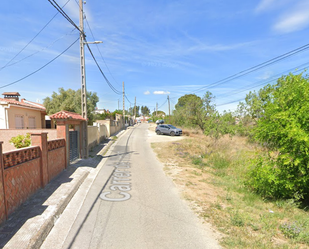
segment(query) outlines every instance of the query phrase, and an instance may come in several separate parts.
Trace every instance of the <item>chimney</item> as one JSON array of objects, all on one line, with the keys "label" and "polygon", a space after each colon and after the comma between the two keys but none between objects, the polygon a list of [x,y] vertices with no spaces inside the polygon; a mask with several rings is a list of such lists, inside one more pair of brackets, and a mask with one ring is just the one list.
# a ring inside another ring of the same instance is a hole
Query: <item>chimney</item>
[{"label": "chimney", "polygon": [[5,92],[1,95],[4,95],[4,99],[9,99],[19,101],[19,96],[21,95],[17,92]]}]

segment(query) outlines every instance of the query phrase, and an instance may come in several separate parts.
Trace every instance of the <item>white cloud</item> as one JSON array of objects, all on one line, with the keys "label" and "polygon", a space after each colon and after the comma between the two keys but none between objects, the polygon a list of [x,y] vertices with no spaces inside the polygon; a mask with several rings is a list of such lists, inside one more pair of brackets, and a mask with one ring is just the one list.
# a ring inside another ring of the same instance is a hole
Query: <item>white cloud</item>
[{"label": "white cloud", "polygon": [[157,95],[161,95],[170,94],[170,92],[166,91],[154,91],[153,94]]},{"label": "white cloud", "polygon": [[266,80],[270,78],[271,78],[271,77],[273,74],[273,72],[269,71],[265,71],[265,72],[256,78],[259,80]]},{"label": "white cloud", "polygon": [[145,91],[144,94],[145,95],[149,95],[151,93],[149,91]]},{"label": "white cloud", "polygon": [[260,1],[260,2],[256,9],[256,12],[261,12],[269,9],[270,7],[271,9],[276,1],[274,0],[264,0]]},{"label": "white cloud", "polygon": [[272,11],[273,15],[277,20],[272,26],[273,30],[278,33],[288,33],[303,29],[309,26],[309,17],[308,13],[309,9],[309,2],[301,0],[283,0],[279,1],[271,0],[261,0],[255,11],[259,13],[268,11]]},{"label": "white cloud", "polygon": [[309,14],[308,16],[309,3],[304,3],[306,4],[300,4],[293,10],[291,10],[287,13],[281,16],[278,21],[273,27],[274,30],[281,33],[287,33],[299,30],[306,28],[309,24]]}]

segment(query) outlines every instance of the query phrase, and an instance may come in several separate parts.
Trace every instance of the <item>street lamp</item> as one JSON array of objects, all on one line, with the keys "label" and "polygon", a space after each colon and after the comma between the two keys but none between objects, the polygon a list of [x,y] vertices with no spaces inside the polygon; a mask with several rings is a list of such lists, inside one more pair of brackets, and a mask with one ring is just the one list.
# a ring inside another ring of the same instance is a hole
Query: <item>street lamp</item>
[{"label": "street lamp", "polygon": [[104,42],[102,41],[96,41],[92,42],[84,42],[84,44],[99,44]]}]

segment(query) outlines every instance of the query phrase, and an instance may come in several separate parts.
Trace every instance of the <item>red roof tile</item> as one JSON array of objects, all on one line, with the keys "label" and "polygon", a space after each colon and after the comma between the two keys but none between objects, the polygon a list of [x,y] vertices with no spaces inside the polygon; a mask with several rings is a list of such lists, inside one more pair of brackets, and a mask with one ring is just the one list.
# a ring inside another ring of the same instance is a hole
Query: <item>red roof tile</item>
[{"label": "red roof tile", "polygon": [[26,103],[11,99],[0,98],[0,102],[5,102],[9,104],[17,105],[21,106],[28,107],[42,111],[46,111],[46,108],[42,105],[38,104],[34,104]]},{"label": "red roof tile", "polygon": [[85,119],[79,114],[73,112],[65,111],[61,111],[56,113],[52,115],[50,115],[51,120],[52,119],[66,119],[81,120],[86,121],[86,119]]},{"label": "red roof tile", "polygon": [[19,96],[21,95],[17,92],[5,92],[1,94],[4,95],[14,95]]}]

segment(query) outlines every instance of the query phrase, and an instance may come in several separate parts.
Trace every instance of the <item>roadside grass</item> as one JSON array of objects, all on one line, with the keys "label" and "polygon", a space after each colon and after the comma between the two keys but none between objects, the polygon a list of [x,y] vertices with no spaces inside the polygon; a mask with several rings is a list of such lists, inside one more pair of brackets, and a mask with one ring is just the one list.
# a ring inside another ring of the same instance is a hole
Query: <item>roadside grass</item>
[{"label": "roadside grass", "polygon": [[211,223],[221,235],[220,243],[225,248],[296,248],[309,248],[309,219],[307,208],[300,208],[300,203],[296,200],[267,200],[252,192],[245,184],[250,166],[251,159],[262,150],[258,146],[248,143],[245,137],[223,137],[217,141],[203,135],[187,131],[188,137],[177,142],[159,143],[153,143],[152,147],[161,161],[165,166],[165,170],[182,192],[185,199],[189,201],[197,214],[207,222]]}]

